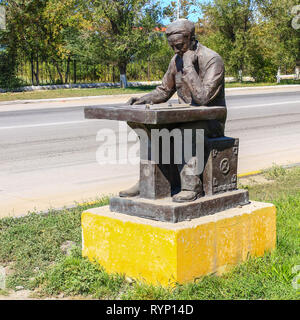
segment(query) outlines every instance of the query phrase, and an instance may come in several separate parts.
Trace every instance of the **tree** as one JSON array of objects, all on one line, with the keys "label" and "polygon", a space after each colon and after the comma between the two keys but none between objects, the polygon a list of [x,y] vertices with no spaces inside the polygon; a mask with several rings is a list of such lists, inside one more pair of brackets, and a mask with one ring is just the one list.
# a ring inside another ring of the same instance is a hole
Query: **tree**
[{"label": "tree", "polygon": [[297,60],[300,60],[300,30],[294,29],[292,26],[292,21],[294,17],[291,10],[299,4],[299,0],[257,0],[259,12],[260,12],[260,24],[263,31],[261,35],[261,39],[270,54],[272,60],[277,67],[283,67],[292,69],[295,68]]},{"label": "tree", "polygon": [[[70,63],[77,55],[78,49],[80,45],[80,33],[86,23],[83,12],[80,9],[81,2],[78,0],[65,0],[61,1],[53,0],[47,0],[47,4],[42,15],[47,22],[45,26],[44,39],[46,43],[48,60],[52,61],[55,66],[60,78],[61,83],[68,82],[70,75]],[[63,79],[63,73],[60,66],[60,61],[67,61],[67,69],[65,75],[65,79]]]},{"label": "tree", "polygon": [[[76,42],[81,27],[84,23],[79,7],[79,1],[75,0],[64,0],[60,1],[54,0],[11,0],[6,3],[7,21],[7,30],[4,41],[11,43],[15,53],[21,58],[30,61],[32,78],[32,84],[40,85],[40,65],[41,61],[47,61],[54,64],[60,77],[60,83],[68,81],[70,70],[70,63],[73,53],[73,47],[72,42]],[[67,69],[64,80],[60,65],[63,60],[67,60]]]},{"label": "tree", "polygon": [[[9,15],[7,11],[7,5],[4,1],[0,0],[0,6],[2,6],[1,10],[3,22],[5,21],[5,28],[0,28],[0,87],[5,88],[12,88],[17,87],[20,83],[16,77],[17,61],[16,37],[9,37],[10,30],[8,25],[6,22]],[[4,18],[5,14],[5,19]]]},{"label": "tree", "polygon": [[240,70],[245,70],[248,57],[251,52],[250,47],[250,31],[253,25],[255,18],[255,0],[213,0],[211,3],[201,4],[200,8],[203,12],[204,17],[202,22],[203,22],[206,28],[205,32],[204,43],[216,50],[224,59],[229,72],[237,75]]},{"label": "tree", "polygon": [[[17,57],[15,52],[11,47],[7,47],[6,49],[2,48],[0,51],[0,88],[6,88],[11,89],[19,86],[21,84],[18,80],[16,75]],[[1,36],[0,34],[0,38],[1,40]]]},{"label": "tree", "polygon": [[47,4],[47,0],[11,0],[6,3],[8,38],[15,40],[16,52],[21,53],[30,60],[32,75],[32,83],[39,85],[39,61],[46,53],[45,40],[45,26],[47,23],[43,16],[43,10]]},{"label": "tree", "polygon": [[[192,9],[192,6],[197,4],[199,2],[196,0],[180,0],[179,3],[180,6],[179,11],[179,17],[182,18],[186,18],[186,20],[193,11],[194,13],[194,9]],[[171,23],[177,19],[178,0],[175,1],[171,1],[169,5],[164,8],[163,12],[164,16],[170,18]]]},{"label": "tree", "polygon": [[295,62],[299,57],[300,44],[299,41],[299,31],[292,28],[292,18],[291,9],[297,4],[297,0],[214,0],[199,7],[203,10],[204,17],[200,22],[201,39],[203,43],[209,46],[221,54],[225,61],[227,71],[232,74],[237,75],[238,71],[242,70],[250,74],[257,80],[274,81],[276,73],[278,67],[283,66],[291,68],[295,66]]},{"label": "tree", "polygon": [[126,72],[128,63],[133,59],[150,54],[155,49],[156,37],[158,33],[155,28],[160,26],[159,22],[160,12],[159,6],[151,1],[147,0],[109,0],[105,1],[99,0],[93,0],[89,1],[83,1],[82,5],[86,8],[83,12],[88,12],[87,16],[90,23],[87,24],[87,28],[82,36],[85,41],[85,50],[89,47],[88,55],[95,61],[104,61],[115,64],[119,68],[122,86],[127,86]]}]

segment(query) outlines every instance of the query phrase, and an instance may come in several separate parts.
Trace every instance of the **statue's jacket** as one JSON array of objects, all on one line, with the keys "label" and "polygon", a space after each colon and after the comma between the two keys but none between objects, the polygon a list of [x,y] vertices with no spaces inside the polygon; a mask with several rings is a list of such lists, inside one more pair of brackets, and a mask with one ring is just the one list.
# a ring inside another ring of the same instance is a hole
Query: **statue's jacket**
[{"label": "statue's jacket", "polygon": [[[223,61],[219,54],[197,42],[195,52],[198,58],[194,68],[189,68],[185,69],[184,67],[182,58],[176,55],[172,58],[167,71],[162,80],[162,84],[153,91],[143,97],[145,102],[157,104],[168,101],[173,95],[177,91],[179,102],[199,106],[222,106],[226,107],[224,85],[225,87],[225,70]],[[214,136],[222,136],[224,133],[225,120],[221,122],[217,121],[210,121],[209,127],[214,134],[207,133]]]},{"label": "statue's jacket", "polygon": [[195,52],[198,58],[197,64],[192,68],[185,71],[182,60],[177,54],[172,59],[162,81],[162,85],[158,86],[154,91],[143,97],[151,102],[155,103],[162,103],[168,101],[177,90],[179,102],[196,105],[207,106],[225,106],[224,81],[225,68],[222,58],[214,51],[198,43]]}]

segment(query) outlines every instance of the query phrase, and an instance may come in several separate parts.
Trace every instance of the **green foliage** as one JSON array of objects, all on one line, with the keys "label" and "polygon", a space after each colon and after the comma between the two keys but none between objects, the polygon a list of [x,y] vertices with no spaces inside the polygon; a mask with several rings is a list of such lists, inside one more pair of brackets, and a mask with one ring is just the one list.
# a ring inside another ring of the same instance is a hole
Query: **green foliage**
[{"label": "green foliage", "polygon": [[[17,55],[17,51],[15,43],[15,37],[9,37],[9,30],[0,30],[0,88],[7,89],[11,89],[16,87],[21,83],[17,78],[16,73],[18,62]],[[1,6],[1,0],[0,3]]]},{"label": "green foliage", "polygon": [[[146,0],[95,0],[91,1],[79,0],[14,0],[6,1],[0,0],[6,9],[7,31],[0,33],[0,45],[7,48],[6,56],[1,56],[2,63],[0,76],[2,80],[1,86],[9,88],[19,85],[16,75],[22,75],[21,80],[37,85],[42,83],[68,83],[75,80],[84,81],[118,81],[119,74],[127,73],[130,80],[159,80],[166,71],[172,53],[160,28],[164,27],[161,22],[162,17],[175,20],[177,1],[172,1],[168,7],[158,1]],[[181,0],[181,17],[187,17],[192,13],[201,15],[196,28],[200,42],[218,52],[224,58],[227,76],[237,76],[239,71],[243,69],[243,76],[250,75],[257,81],[267,81],[274,82],[278,68],[281,67],[283,73],[293,73],[296,61],[300,61],[300,43],[299,30],[293,29],[291,24],[293,17],[291,9],[298,4],[298,0],[213,0],[206,3],[196,0]],[[79,67],[84,70],[79,78],[77,74]],[[17,73],[19,62],[22,62],[22,70]],[[24,63],[26,71],[23,70]]]},{"label": "green foliage", "polygon": [[[112,63],[118,67],[120,74],[126,74],[128,63],[132,60],[151,55],[159,46],[159,33],[154,29],[160,26],[158,22],[159,18],[159,6],[148,0],[113,0],[109,1],[95,0],[87,4],[88,8],[84,7],[87,2],[83,1],[83,10],[90,12],[88,19],[88,28],[84,32],[84,52],[87,52],[90,59],[94,61],[102,61]],[[87,51],[87,47],[92,50]]]},{"label": "green foliage", "polygon": [[255,185],[251,187],[251,193],[253,198],[259,201],[270,202],[277,201],[277,199],[286,199],[290,196],[295,196],[295,197],[299,194],[300,188],[300,168],[296,168],[292,169],[284,170],[282,175],[281,169],[275,171],[275,175],[272,169],[270,169],[273,182],[265,186]]},{"label": "green foliage", "polygon": [[274,81],[278,67],[284,67],[286,71],[292,72],[299,57],[300,44],[299,31],[292,28],[291,21],[293,17],[291,15],[291,8],[297,4],[297,0],[215,0],[199,6],[203,11],[204,17],[201,21],[201,41],[218,52],[224,58],[226,66],[227,73],[232,75],[237,76],[239,70],[243,70],[243,74],[251,75],[258,81]]},{"label": "green foliage", "polygon": [[[171,48],[168,43],[166,36],[162,36],[159,40],[159,44],[157,45],[157,49],[150,57],[150,61],[153,60],[158,69],[163,71],[163,73],[167,70],[170,62],[174,54],[173,50]],[[163,77],[159,78],[162,79],[162,78]]]},{"label": "green foliage", "polygon": [[123,286],[125,286],[125,277],[117,274],[113,275],[108,275],[101,266],[95,263],[91,263],[86,259],[81,257],[81,249],[79,248],[73,250],[72,255],[63,259],[57,264],[49,269],[47,273],[42,275],[36,279],[35,285],[39,285],[44,288],[44,292],[51,295],[63,292],[68,295],[88,295],[93,294],[94,297],[101,298],[116,298]]},{"label": "green foliage", "polygon": [[0,289],[0,295],[4,296],[8,296],[9,294],[10,293],[6,290]]},{"label": "green foliage", "polygon": [[21,82],[19,80],[16,76],[16,68],[17,64],[16,57],[12,54],[9,53],[9,50],[2,50],[4,51],[0,51],[0,88],[5,89],[12,89],[17,87],[20,86]]},{"label": "green foliage", "polygon": [[253,51],[253,46],[257,45],[250,36],[250,31],[254,21],[255,9],[254,11],[255,1],[251,0],[246,1],[242,0],[216,0],[209,3],[201,5],[204,15],[204,20],[207,26],[207,37],[206,42],[220,54],[224,58],[228,72],[233,75],[237,76],[240,69],[246,72],[245,68],[249,61],[249,57]]},{"label": "green foliage", "polygon": [[[194,0],[180,0],[180,4],[179,15],[180,18],[184,18],[188,19],[190,14],[195,13],[195,9],[194,11],[191,7],[200,1]],[[171,1],[171,3],[163,9],[163,12],[164,16],[169,18],[171,22],[177,19],[178,2],[176,1]]]},{"label": "green foliage", "polygon": [[294,69],[296,60],[300,60],[300,31],[292,28],[292,19],[295,17],[290,13],[293,7],[300,4],[298,0],[256,0],[260,14],[259,20],[262,30],[262,35],[261,40],[267,51],[269,51],[269,57],[278,67],[285,67],[285,69]]},{"label": "green foliage", "polygon": [[0,265],[9,265],[14,271],[12,276],[8,277],[7,284],[9,288],[14,288],[21,285],[25,288],[33,288],[33,283],[30,279],[35,277],[53,263],[58,261],[64,257],[60,247],[67,240],[76,242],[80,247],[81,241],[81,212],[89,207],[107,204],[107,199],[103,199],[96,202],[93,205],[79,206],[74,209],[60,211],[62,212],[52,211],[46,216],[39,214],[33,213],[21,219],[5,218],[0,220],[0,240],[1,244],[0,253]]},{"label": "green foliage", "polygon": [[271,180],[274,179],[282,178],[283,176],[287,174],[287,169],[284,168],[284,167],[277,165],[274,164],[271,168],[264,171],[264,175],[266,178]]}]

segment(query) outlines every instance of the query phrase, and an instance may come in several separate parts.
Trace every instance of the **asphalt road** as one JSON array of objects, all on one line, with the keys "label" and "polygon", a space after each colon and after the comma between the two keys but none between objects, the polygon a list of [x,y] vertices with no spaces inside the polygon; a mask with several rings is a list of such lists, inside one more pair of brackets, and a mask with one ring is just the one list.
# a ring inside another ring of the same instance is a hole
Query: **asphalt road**
[{"label": "asphalt road", "polygon": [[[102,120],[84,120],[83,106],[105,103],[124,102],[129,97],[105,98],[74,100],[61,99],[55,102],[21,103],[0,104],[0,216],[25,214],[29,210],[44,210],[63,206],[94,199],[105,194],[114,193],[133,184],[138,176],[138,164],[113,164],[99,165],[96,160],[96,155],[102,143],[96,139],[99,130],[110,129],[124,137],[127,129],[118,122]],[[239,174],[269,167],[274,163],[279,164],[300,163],[300,87],[286,89],[252,90],[231,91],[227,93],[228,117],[226,135],[240,138]],[[137,146],[135,142],[130,142],[129,147]]]}]

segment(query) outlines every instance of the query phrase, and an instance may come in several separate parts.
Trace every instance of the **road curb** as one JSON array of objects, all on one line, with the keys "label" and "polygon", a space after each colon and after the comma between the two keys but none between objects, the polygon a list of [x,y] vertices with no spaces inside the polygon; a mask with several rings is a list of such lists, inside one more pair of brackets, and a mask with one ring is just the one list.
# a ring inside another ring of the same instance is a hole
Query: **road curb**
[{"label": "road curb", "polygon": [[286,88],[292,88],[299,87],[300,89],[300,85],[296,84],[298,85],[282,85],[264,86],[259,86],[243,87],[229,88],[225,88],[225,91],[234,91],[246,89],[248,90],[263,89],[269,89]]},{"label": "road curb", "polygon": [[238,174],[238,178],[240,178],[252,176],[258,175],[264,172],[262,171],[264,170],[259,170],[257,171],[253,171],[246,173]]},{"label": "road curb", "polygon": [[[238,174],[238,178],[243,178],[247,177],[254,176],[262,174],[265,170],[268,170],[266,169],[264,170],[260,170],[248,172],[246,173]],[[292,164],[279,166],[285,169],[293,168],[296,167],[300,167],[300,163],[296,163]]]},{"label": "road curb", "polygon": [[21,104],[28,104],[46,102],[54,102],[71,101],[75,101],[89,99],[95,99],[114,98],[120,98],[125,97],[123,98],[130,97],[138,96],[142,93],[138,94],[134,93],[136,94],[127,94],[113,95],[109,95],[89,96],[73,97],[46,99],[42,99],[24,100],[20,100],[6,101],[0,102],[0,105],[4,105]]}]

